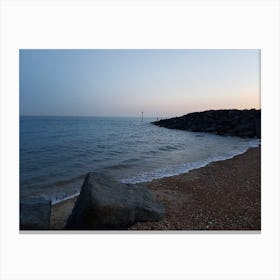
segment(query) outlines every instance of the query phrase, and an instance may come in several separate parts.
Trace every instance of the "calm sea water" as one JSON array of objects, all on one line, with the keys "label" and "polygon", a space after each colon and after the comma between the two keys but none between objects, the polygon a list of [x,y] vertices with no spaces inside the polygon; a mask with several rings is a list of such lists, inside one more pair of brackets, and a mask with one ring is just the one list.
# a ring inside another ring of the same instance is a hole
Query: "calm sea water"
[{"label": "calm sea water", "polygon": [[259,144],[259,139],[242,139],[235,137],[225,137],[202,133],[197,133],[161,128],[151,124],[154,119],[144,119],[144,123],[138,118],[85,117],[84,117],[20,117],[20,191],[22,197],[42,196],[49,197],[55,202],[77,194],[81,187],[86,172],[95,171],[104,172],[124,182],[135,183],[149,181],[153,179],[182,173],[205,165],[209,162],[229,158]]}]

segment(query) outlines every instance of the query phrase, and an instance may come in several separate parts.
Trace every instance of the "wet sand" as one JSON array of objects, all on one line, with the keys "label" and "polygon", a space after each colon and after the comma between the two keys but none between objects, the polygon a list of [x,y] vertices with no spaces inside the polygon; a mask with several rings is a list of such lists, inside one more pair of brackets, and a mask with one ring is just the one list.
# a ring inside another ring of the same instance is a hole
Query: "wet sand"
[{"label": "wet sand", "polygon": [[[159,222],[150,222],[134,224],[129,230],[261,230],[261,148],[251,148],[246,152],[231,159],[211,163],[204,167],[192,170],[184,174],[159,179],[143,184],[147,187],[154,193],[158,200],[162,202],[165,206],[166,214],[163,220]],[[63,229],[67,219],[71,212],[75,202],[76,198],[72,198],[52,206],[51,229]]]}]

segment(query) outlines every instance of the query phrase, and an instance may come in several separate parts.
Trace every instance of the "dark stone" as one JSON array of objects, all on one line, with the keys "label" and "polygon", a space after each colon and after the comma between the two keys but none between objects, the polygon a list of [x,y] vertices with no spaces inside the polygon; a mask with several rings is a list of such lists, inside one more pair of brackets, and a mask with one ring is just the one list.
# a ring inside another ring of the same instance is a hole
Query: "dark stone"
[{"label": "dark stone", "polygon": [[20,230],[46,230],[50,229],[51,206],[51,201],[43,198],[32,198],[24,199],[22,198],[20,202]]},{"label": "dark stone", "polygon": [[162,205],[156,201],[151,192],[145,187],[138,185],[123,184],[103,174],[91,172],[86,177],[79,196],[76,202],[72,213],[69,217],[66,225],[66,229],[71,230],[116,230],[127,229],[137,222],[158,221],[162,219],[165,211]]},{"label": "dark stone", "polygon": [[235,136],[250,138],[261,138],[261,110],[257,110],[253,109],[249,110],[235,110],[212,110],[201,112],[192,113],[179,117],[167,119],[160,120],[152,123],[158,126],[173,129],[187,130],[195,132],[206,132],[218,134],[218,135]]}]

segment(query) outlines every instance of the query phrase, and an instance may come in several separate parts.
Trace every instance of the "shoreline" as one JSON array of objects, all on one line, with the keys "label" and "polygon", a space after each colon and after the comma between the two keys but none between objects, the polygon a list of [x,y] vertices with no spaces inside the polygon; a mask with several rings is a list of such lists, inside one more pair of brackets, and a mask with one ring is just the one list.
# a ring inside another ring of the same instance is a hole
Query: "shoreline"
[{"label": "shoreline", "polygon": [[[261,212],[260,203],[260,157],[261,149],[259,144],[259,147],[249,148],[243,153],[231,157],[227,159],[210,162],[204,166],[174,176],[164,177],[140,184],[146,186],[164,205],[166,209],[166,216],[162,221],[158,222],[139,223],[132,226],[129,230],[261,230],[261,224],[260,217]],[[51,229],[63,229],[64,225],[74,206],[77,196],[52,204]]]},{"label": "shoreline", "polygon": [[[191,167],[186,167],[184,166],[184,171],[174,171],[173,173],[169,173],[158,176],[155,175],[152,179],[146,179],[142,181],[131,181],[131,178],[124,179],[120,180],[120,182],[125,183],[136,185],[137,184],[146,184],[151,182],[155,180],[159,180],[165,178],[176,176],[190,172],[190,171],[204,167],[212,163],[227,160],[233,158],[244,153],[250,149],[260,147],[260,142],[258,143],[253,145],[245,148],[245,150],[235,152],[232,154],[228,156],[222,157],[216,157],[202,161],[193,163]],[[65,201],[79,196],[80,192],[75,193],[75,194],[65,197],[61,199],[56,199],[51,201],[52,205],[55,205]],[[182,168],[177,169],[182,170]],[[85,174],[84,177],[86,176]]]}]

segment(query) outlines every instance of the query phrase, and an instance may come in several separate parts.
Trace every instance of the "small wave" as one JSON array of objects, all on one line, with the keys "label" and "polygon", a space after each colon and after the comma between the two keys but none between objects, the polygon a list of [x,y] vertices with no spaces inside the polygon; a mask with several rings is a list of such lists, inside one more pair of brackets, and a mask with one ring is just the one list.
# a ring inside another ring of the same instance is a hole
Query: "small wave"
[{"label": "small wave", "polygon": [[51,201],[52,205],[54,205],[64,201],[68,200],[72,198],[74,198],[78,196],[79,196],[80,192],[78,192],[74,194],[73,195],[67,196],[63,198],[60,199],[56,198],[52,198]]},{"label": "small wave", "polygon": [[119,164],[107,166],[106,165],[105,169],[110,170],[118,170],[127,168],[135,166],[137,164],[127,163],[121,163]]},{"label": "small wave", "polygon": [[[85,178],[86,174],[84,174],[69,179],[53,181],[47,179],[49,179],[53,177],[52,175],[46,175],[41,178],[42,177],[36,177],[34,180],[33,178],[28,180],[22,181],[21,182],[21,190],[25,190],[30,191],[30,189],[34,188],[37,190],[50,189],[54,187],[62,187],[68,185],[70,185],[76,182],[78,182]],[[39,180],[46,181],[48,180],[48,183],[42,184],[36,184],[36,181],[41,181]]]},{"label": "small wave", "polygon": [[111,156],[120,155],[122,154],[122,151],[111,151],[107,153]]},{"label": "small wave", "polygon": [[174,146],[168,145],[163,147],[161,147],[157,150],[163,151],[166,151],[177,150],[178,148]]},{"label": "small wave", "polygon": [[54,186],[63,186],[73,183],[82,179],[85,178],[86,174],[82,174],[84,175],[80,175],[76,177],[74,177],[70,179],[63,180],[57,181],[52,184]]},{"label": "small wave", "polygon": [[188,173],[191,170],[200,168],[205,166],[212,162],[215,162],[224,160],[232,158],[236,156],[244,153],[250,148],[257,147],[261,144],[259,140],[251,140],[253,141],[249,142],[249,146],[243,149],[233,151],[229,154],[225,156],[219,156],[211,158],[201,161],[186,163],[179,165],[159,169],[149,172],[145,172],[141,174],[129,178],[125,178],[121,180],[124,183],[128,183],[133,184],[140,183],[149,182],[155,179],[161,179],[159,178],[169,177],[177,175],[184,173]]},{"label": "small wave", "polygon": [[125,160],[121,163],[124,164],[129,164],[134,163],[139,161],[139,158],[132,158]]}]

